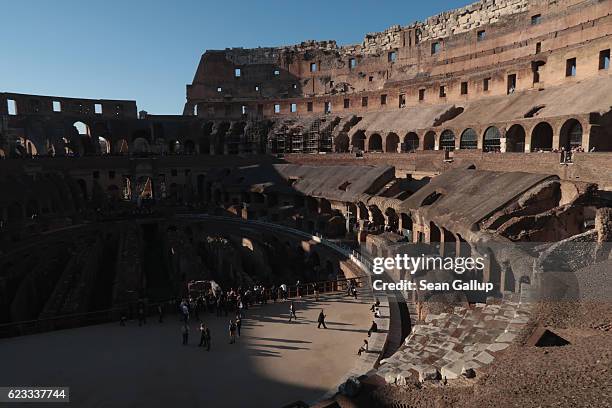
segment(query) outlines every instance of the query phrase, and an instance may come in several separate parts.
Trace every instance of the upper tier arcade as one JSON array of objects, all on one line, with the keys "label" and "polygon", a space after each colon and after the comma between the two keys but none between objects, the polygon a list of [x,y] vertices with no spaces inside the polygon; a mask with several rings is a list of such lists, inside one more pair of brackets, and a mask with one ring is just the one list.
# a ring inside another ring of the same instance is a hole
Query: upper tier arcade
[{"label": "upper tier arcade", "polygon": [[[394,26],[383,32],[367,34],[362,44],[340,46],[334,41],[307,41],[298,45],[270,48],[213,50],[203,53],[192,84],[188,85],[184,114],[207,118],[274,117],[297,117],[332,113],[336,115],[353,114],[365,116],[372,112],[393,111],[412,107],[465,105],[486,98],[558,87],[571,87],[586,79],[609,78],[610,35],[612,30],[612,2],[591,0],[485,0],[405,26]],[[602,82],[606,89],[612,85],[608,80]],[[534,106],[525,106],[524,115]]]}]

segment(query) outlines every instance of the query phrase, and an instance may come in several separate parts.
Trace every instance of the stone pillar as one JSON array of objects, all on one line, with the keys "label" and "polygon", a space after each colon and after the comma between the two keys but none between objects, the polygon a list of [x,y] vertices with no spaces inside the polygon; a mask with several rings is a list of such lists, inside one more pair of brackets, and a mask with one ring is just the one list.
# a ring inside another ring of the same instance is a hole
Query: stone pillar
[{"label": "stone pillar", "polygon": [[552,147],[553,150],[558,149],[556,150],[560,150],[561,146],[560,145],[560,134],[558,129],[554,128],[553,128]]}]

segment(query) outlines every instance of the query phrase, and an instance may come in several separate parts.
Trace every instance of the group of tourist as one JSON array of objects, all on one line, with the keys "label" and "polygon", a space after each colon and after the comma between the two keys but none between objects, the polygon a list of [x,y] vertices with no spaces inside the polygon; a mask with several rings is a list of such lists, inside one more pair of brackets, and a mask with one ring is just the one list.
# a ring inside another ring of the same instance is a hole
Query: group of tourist
[{"label": "group of tourist", "polygon": [[[381,318],[380,309],[380,301],[377,297],[375,303],[371,305],[370,310],[373,314],[374,318]],[[368,351],[369,343],[367,339],[364,339],[363,345],[359,348],[357,353],[359,356],[363,353]],[[368,331],[368,337],[371,337],[372,333],[378,332],[378,327],[376,321],[372,319],[372,323]]]}]

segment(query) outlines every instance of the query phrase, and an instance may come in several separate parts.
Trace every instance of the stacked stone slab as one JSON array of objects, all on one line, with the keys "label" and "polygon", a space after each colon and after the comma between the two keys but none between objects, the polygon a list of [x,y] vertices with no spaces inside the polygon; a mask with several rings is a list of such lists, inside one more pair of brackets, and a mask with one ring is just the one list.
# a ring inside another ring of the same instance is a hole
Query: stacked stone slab
[{"label": "stacked stone slab", "polygon": [[378,372],[387,382],[402,385],[410,378],[421,381],[440,379],[454,380],[470,369],[476,370],[491,363],[497,353],[508,347],[529,320],[531,308],[516,302],[507,300],[499,304],[487,304],[479,303],[470,308],[454,307],[454,313],[429,314],[423,323],[415,326],[410,336],[406,338],[404,346],[389,358],[382,360]]}]

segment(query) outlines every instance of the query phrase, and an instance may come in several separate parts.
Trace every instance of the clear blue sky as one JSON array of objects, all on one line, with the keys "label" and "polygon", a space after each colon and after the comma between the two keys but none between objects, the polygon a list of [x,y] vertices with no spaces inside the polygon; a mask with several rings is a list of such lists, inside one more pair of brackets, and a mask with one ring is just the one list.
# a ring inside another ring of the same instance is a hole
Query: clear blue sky
[{"label": "clear blue sky", "polygon": [[360,43],[367,32],[381,31],[394,24],[406,25],[443,11],[468,4],[470,0],[399,0],[395,1],[349,0],[220,0],[216,1],[200,0],[107,0],[99,1],[77,0],[4,0],[0,2],[2,17],[0,24],[0,91],[88,98],[135,99],[139,108],[155,114],[180,114],[185,100],[185,85],[191,82],[201,54],[207,49],[287,45],[310,39],[321,40],[334,39],[340,44]]}]

